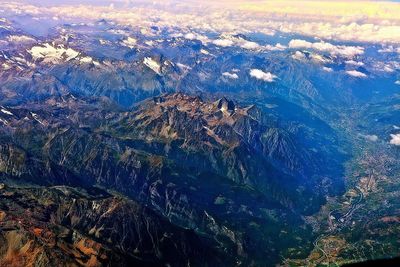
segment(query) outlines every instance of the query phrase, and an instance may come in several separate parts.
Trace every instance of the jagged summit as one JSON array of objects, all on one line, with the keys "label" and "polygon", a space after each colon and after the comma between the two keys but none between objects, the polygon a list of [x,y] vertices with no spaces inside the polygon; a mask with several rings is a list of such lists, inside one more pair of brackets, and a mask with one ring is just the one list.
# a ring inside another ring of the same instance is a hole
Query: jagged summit
[{"label": "jagged summit", "polygon": [[235,112],[235,105],[233,101],[226,99],[228,98],[223,97],[217,101],[217,106],[222,112],[227,113],[231,115]]},{"label": "jagged summit", "polygon": [[250,107],[240,107],[235,105],[233,101],[224,97],[214,102],[203,101],[200,97],[187,95],[182,93],[175,93],[153,98],[152,101],[145,101],[139,105],[134,117],[129,118],[130,126],[134,132],[140,132],[147,135],[150,134],[155,138],[165,138],[176,139],[183,138],[204,145],[203,140],[211,139],[211,144],[215,142],[221,144],[237,145],[242,142],[250,142],[255,137],[262,127],[255,117],[249,116],[247,113]]},{"label": "jagged summit", "polygon": [[[224,97],[214,102],[208,101],[203,101],[200,97],[187,95],[182,93],[167,94],[145,101],[138,105],[136,110],[126,118],[115,122],[112,127],[127,133],[131,138],[139,137],[149,141],[167,143],[176,142],[180,144],[180,149],[202,153],[217,153],[224,163],[215,163],[216,172],[226,173],[223,168],[231,168],[228,177],[233,180],[241,181],[253,186],[259,183],[260,189],[264,186],[262,181],[269,175],[267,170],[260,168],[252,170],[249,166],[258,161],[264,161],[266,169],[275,166],[285,173],[298,179],[303,176],[307,176],[309,171],[317,171],[316,162],[302,146],[297,144],[294,136],[268,121],[258,107],[253,105],[243,107]],[[314,183],[310,178],[307,182]]]},{"label": "jagged summit", "polygon": [[[188,112],[193,115],[199,115],[216,116],[222,119],[223,115],[230,116],[235,113],[239,116],[246,115],[247,110],[253,107],[237,107],[233,101],[228,99],[224,97],[214,102],[203,101],[201,97],[197,96],[192,96],[179,92],[180,93],[167,94],[153,98],[154,104],[158,105],[163,108],[172,107],[176,107],[180,111]],[[147,101],[145,101],[144,104],[139,105],[141,109],[146,108],[149,104],[153,105]]]}]

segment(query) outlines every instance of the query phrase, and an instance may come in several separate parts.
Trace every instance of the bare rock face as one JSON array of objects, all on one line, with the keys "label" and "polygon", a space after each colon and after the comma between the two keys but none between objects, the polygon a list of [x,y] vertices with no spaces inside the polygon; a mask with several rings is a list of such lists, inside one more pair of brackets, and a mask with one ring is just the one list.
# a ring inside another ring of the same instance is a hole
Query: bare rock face
[{"label": "bare rock face", "polygon": [[193,232],[174,226],[158,216],[153,212],[137,203],[94,191],[90,193],[67,187],[60,187],[48,188],[41,187],[21,189],[11,188],[1,192],[0,207],[7,207],[6,211],[0,211],[0,225],[1,229],[0,238],[0,266],[43,266],[47,265],[56,266],[110,266],[118,262],[118,266],[144,265],[149,266],[187,266],[191,265],[200,266],[211,266],[218,263],[217,254],[206,246]]}]

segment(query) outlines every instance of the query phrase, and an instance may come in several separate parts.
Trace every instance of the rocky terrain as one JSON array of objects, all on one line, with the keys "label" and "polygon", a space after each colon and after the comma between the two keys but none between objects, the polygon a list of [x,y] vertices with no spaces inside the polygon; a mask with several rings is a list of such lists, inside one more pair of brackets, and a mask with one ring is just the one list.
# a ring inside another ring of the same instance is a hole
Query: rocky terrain
[{"label": "rocky terrain", "polygon": [[[268,241],[278,245],[306,234],[309,230],[289,232],[293,224],[303,224],[300,214],[310,212],[323,201],[324,190],[317,194],[323,180],[303,180],[311,172],[318,172],[320,162],[298,144],[295,136],[267,120],[264,114],[255,106],[242,107],[225,98],[207,101],[180,93],[151,98],[139,104],[131,111],[116,111],[108,101],[81,101],[71,96],[65,96],[63,101],[49,101],[45,104],[34,104],[10,107],[2,106],[0,117],[2,121],[1,157],[0,168],[3,179],[44,186],[64,185],[85,188],[100,186],[146,205],[177,226],[189,229],[207,244],[206,248],[219,253],[225,253],[233,261],[255,264],[266,252],[258,250],[261,245],[268,251],[275,248],[268,247]],[[259,225],[268,224],[272,228],[266,233]],[[96,215],[86,219],[75,219],[79,221],[96,221]],[[268,232],[280,233],[278,240]],[[77,227],[87,234],[91,230]],[[312,169],[309,162],[316,162]],[[308,199],[304,203],[296,199]],[[131,248],[126,248],[128,255]]]},{"label": "rocky terrain", "polygon": [[193,265],[212,266],[219,262],[216,251],[208,250],[206,245],[191,231],[174,226],[148,209],[134,201],[112,196],[102,190],[93,188],[89,191],[62,186],[50,187],[35,187],[17,188],[5,186],[1,190],[0,211],[0,226],[2,230],[0,236],[0,253],[1,261],[0,266],[41,266],[45,265],[58,266],[108,266],[116,263],[120,266],[138,265],[143,266],[184,266]]}]

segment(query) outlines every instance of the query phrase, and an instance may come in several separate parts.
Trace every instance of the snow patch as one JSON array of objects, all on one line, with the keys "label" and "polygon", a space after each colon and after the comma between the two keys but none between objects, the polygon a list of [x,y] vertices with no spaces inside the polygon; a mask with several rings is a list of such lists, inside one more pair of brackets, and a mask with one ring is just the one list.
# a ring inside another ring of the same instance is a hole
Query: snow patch
[{"label": "snow patch", "polygon": [[311,60],[315,61],[313,62],[317,62],[326,63],[330,61],[331,60],[328,60],[319,54],[317,54],[313,53],[312,55],[311,53]]},{"label": "snow patch", "polygon": [[1,121],[4,125],[8,125],[8,121],[4,120],[5,119],[0,118],[0,123]]},{"label": "snow patch", "polygon": [[15,115],[3,107],[0,109],[0,111],[3,113],[8,115],[12,115],[10,116]]},{"label": "snow patch", "polygon": [[44,126],[44,123],[40,120],[38,115],[36,113],[30,112],[33,118],[42,125]]},{"label": "snow patch", "polygon": [[100,66],[100,63],[97,61],[93,60],[93,58],[89,56],[85,56],[80,58],[79,57],[79,61],[82,63],[89,64],[93,63],[96,66]]},{"label": "snow patch", "polygon": [[122,41],[122,45],[123,45],[130,48],[131,49],[135,47],[137,43],[137,40],[136,39],[131,37],[126,37],[128,38]]},{"label": "snow patch", "polygon": [[11,66],[6,63],[3,63],[2,66],[3,70],[6,70],[11,69]]},{"label": "snow patch", "polygon": [[203,49],[202,49],[199,51],[203,54],[208,55],[210,54],[207,50]]},{"label": "snow patch", "polygon": [[99,43],[102,45],[109,45],[112,43],[108,41],[103,39],[99,39]]},{"label": "snow patch", "polygon": [[154,44],[154,41],[150,40],[143,42],[148,46],[154,46],[155,42]]},{"label": "snow patch", "polygon": [[29,51],[28,49],[28,53],[30,53],[35,60],[39,59],[43,59],[43,61],[47,62],[51,62],[58,61],[63,59],[67,61],[68,61],[75,58],[79,55],[79,52],[71,48],[66,48],[62,45],[59,45],[55,46],[48,43],[45,43],[47,44],[37,46],[33,46]]},{"label": "snow patch", "polygon": [[158,74],[161,75],[161,67],[159,63],[154,60],[150,57],[146,57],[143,59],[143,63],[148,67]]},{"label": "snow patch", "polygon": [[180,63],[175,64],[181,69],[185,71],[191,70],[192,68],[190,66]]}]

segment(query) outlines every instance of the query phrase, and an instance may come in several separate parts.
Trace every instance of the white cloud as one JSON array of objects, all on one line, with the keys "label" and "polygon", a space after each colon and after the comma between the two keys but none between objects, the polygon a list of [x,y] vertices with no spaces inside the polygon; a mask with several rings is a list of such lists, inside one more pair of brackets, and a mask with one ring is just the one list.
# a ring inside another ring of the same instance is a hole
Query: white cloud
[{"label": "white cloud", "polygon": [[266,45],[262,47],[266,50],[277,51],[282,51],[288,48],[286,47],[288,46],[283,45],[279,43],[277,43],[277,44],[273,46],[274,45]]},{"label": "white cloud", "polygon": [[192,33],[188,33],[184,35],[184,38],[190,40],[196,40],[197,38],[196,34]]},{"label": "white cloud", "polygon": [[384,72],[388,72],[391,73],[395,71],[395,70],[388,65],[385,65],[383,69]]},{"label": "white cloud", "polygon": [[379,139],[377,135],[366,135],[360,134],[358,135],[366,139],[366,140],[370,140],[368,141],[375,142],[379,140],[377,139]]},{"label": "white cloud", "polygon": [[395,84],[400,85],[400,80],[396,80],[398,81],[395,81]]},{"label": "white cloud", "polygon": [[371,141],[374,142],[375,142],[379,139],[377,135],[366,135],[366,138]]},{"label": "white cloud", "polygon": [[227,39],[217,39],[212,42],[212,43],[218,46],[227,47],[235,45],[233,44],[235,43],[231,40]]},{"label": "white cloud", "polygon": [[390,135],[391,137],[390,144],[397,145],[395,146],[400,146],[400,134],[392,134]]},{"label": "white cloud", "polygon": [[312,48],[312,43],[304,40],[298,39],[294,39],[289,42],[289,48]]},{"label": "white cloud", "polygon": [[244,41],[240,43],[239,46],[245,49],[249,49],[252,50],[260,48],[260,45],[258,43],[250,41],[242,40]]},{"label": "white cloud", "polygon": [[235,73],[226,72],[222,73],[223,76],[231,79],[237,79],[239,78],[237,74]]},{"label": "white cloud", "polygon": [[396,69],[400,69],[400,62],[394,61],[373,61],[372,63],[372,67],[375,72],[382,72],[391,73],[395,72]]},{"label": "white cloud", "polygon": [[332,55],[338,55],[351,58],[357,55],[360,55],[364,53],[364,48],[359,46],[346,46],[342,45],[338,46],[325,42],[314,42],[314,43],[299,39],[294,39],[289,42],[289,48],[293,48],[312,49],[324,52],[328,52]]},{"label": "white cloud", "polygon": [[291,57],[294,59],[299,60],[305,60],[306,58],[305,54],[300,51],[296,51]]},{"label": "white cloud", "polygon": [[192,32],[191,32],[189,33],[188,33],[183,36],[185,39],[192,40],[198,40],[202,42],[204,44],[208,43],[210,41],[208,37],[204,35]]},{"label": "white cloud", "polygon": [[253,1],[245,5],[244,9],[250,11],[259,15],[270,18],[271,23],[263,24],[273,29],[279,29],[285,32],[303,34],[331,40],[353,40],[365,42],[400,42],[400,27],[398,17],[400,13],[400,4],[391,2],[376,1],[346,1],[346,3],[339,1],[284,1]]},{"label": "white cloud", "polygon": [[397,47],[397,48],[392,45],[388,45],[390,46],[383,46],[382,49],[379,49],[378,52],[383,53],[399,53],[400,55],[400,47]]},{"label": "white cloud", "polygon": [[351,60],[348,60],[344,62],[348,65],[359,66],[364,66],[365,64],[363,62]]},{"label": "white cloud", "polygon": [[367,75],[361,72],[354,70],[353,70],[346,71],[347,74],[354,77],[362,78],[366,78],[367,76]]},{"label": "white cloud", "polygon": [[265,72],[259,69],[251,69],[250,72],[250,76],[255,78],[258,79],[262,80],[266,82],[273,82],[277,77],[277,76],[269,72]]},{"label": "white cloud", "polygon": [[[220,38],[218,39],[213,40],[210,42],[218,46],[225,47],[229,47],[236,46],[241,48],[251,50],[258,49],[261,47],[258,43],[250,41],[227,34],[222,34]],[[211,40],[207,40],[207,42],[209,41]]]},{"label": "white cloud", "polygon": [[325,65],[322,69],[327,72],[333,72],[333,69],[328,67],[325,67]]}]

